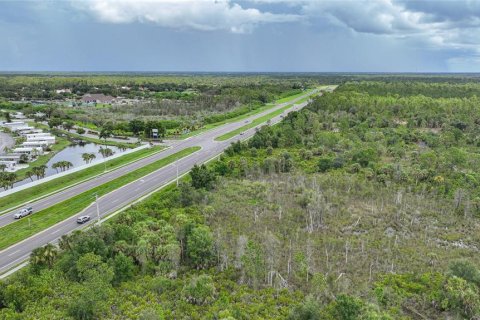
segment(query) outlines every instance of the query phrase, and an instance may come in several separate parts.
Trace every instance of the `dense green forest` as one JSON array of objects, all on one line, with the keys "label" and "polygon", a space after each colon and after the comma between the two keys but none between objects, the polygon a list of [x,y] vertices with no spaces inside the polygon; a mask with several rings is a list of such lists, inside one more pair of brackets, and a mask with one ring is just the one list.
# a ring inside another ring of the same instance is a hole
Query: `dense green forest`
[{"label": "dense green forest", "polygon": [[249,141],[232,144],[220,158],[208,165],[196,166],[179,187],[171,186],[103,224],[62,238],[58,248],[50,245],[34,251],[28,267],[0,283],[0,319],[341,319],[477,319],[480,315],[480,261],[479,256],[480,176],[478,172],[480,161],[480,107],[477,82],[442,77],[407,79],[349,80],[335,91],[316,98],[304,110],[289,114],[279,125],[262,127]]}]

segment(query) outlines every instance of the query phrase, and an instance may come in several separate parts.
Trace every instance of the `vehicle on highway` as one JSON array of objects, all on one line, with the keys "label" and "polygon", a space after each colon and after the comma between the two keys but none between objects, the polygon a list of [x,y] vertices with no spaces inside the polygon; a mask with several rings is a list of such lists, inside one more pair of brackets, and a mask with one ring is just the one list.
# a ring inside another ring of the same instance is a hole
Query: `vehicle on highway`
[{"label": "vehicle on highway", "polygon": [[14,216],[15,219],[19,219],[29,215],[33,213],[33,208],[31,207],[21,209],[18,213],[17,212]]},{"label": "vehicle on highway", "polygon": [[91,219],[89,215],[85,215],[85,216],[78,217],[77,219],[77,223],[79,224],[83,224],[87,222]]},{"label": "vehicle on highway", "polygon": [[241,132],[240,135],[244,135],[244,132]]}]

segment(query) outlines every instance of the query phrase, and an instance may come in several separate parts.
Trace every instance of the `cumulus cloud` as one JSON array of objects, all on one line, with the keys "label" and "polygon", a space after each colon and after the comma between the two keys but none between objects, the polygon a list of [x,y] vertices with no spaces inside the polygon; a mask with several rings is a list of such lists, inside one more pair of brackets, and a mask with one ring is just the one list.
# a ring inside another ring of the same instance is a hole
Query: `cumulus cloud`
[{"label": "cumulus cloud", "polygon": [[[346,29],[352,32],[371,34],[383,37],[410,40],[410,44],[436,49],[466,50],[480,55],[480,0],[445,0],[441,1],[431,0],[418,1],[414,0],[247,0],[243,1],[237,0],[90,0],[82,2],[75,1],[73,5],[88,12],[101,21],[112,23],[130,23],[134,22],[151,23],[168,28],[206,30],[204,31],[224,30],[234,33],[243,33],[250,32],[258,25],[271,23],[306,22],[320,30],[326,26],[337,29]],[[275,11],[275,13],[264,11],[259,8],[268,8]]]},{"label": "cumulus cloud", "polygon": [[352,29],[356,32],[378,34],[395,34],[399,33],[404,34],[418,31],[422,27],[419,23],[422,17],[422,13],[407,11],[401,6],[389,0],[356,0],[352,1],[306,1],[302,7],[304,14],[310,17],[323,18]]},{"label": "cumulus cloud", "polygon": [[153,23],[163,27],[178,28],[187,28],[207,31],[220,30],[226,30],[235,33],[241,33],[250,32],[256,25],[270,23],[280,23],[297,21],[300,17],[293,14],[276,14],[268,12],[263,12],[255,8],[243,8],[240,4],[226,0],[105,0],[92,0],[85,2],[73,2],[74,6],[89,12],[102,21],[113,23],[123,23],[140,22]]},{"label": "cumulus cloud", "polygon": [[[301,7],[302,14],[312,20],[321,19],[339,27],[343,27],[359,33],[365,33],[388,37],[406,39],[433,49],[441,49],[468,50],[480,55],[480,0],[451,0],[437,1],[427,0],[423,1],[403,0],[327,0],[323,1],[291,1]],[[268,0],[256,0],[260,1],[270,1]]]}]

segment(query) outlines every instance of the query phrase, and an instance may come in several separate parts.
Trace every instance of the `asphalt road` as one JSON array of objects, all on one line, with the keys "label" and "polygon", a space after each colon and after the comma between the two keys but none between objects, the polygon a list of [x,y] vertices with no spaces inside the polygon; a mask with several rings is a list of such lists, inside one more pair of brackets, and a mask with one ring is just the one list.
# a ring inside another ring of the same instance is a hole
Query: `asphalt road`
[{"label": "asphalt road", "polygon": [[[250,137],[254,134],[256,128],[252,128],[226,141],[214,141],[216,137],[234,130],[257,118],[290,104],[294,103],[304,97],[303,96],[288,103],[278,105],[268,110],[238,122],[228,123],[193,137],[173,143],[170,148],[152,156],[135,162],[128,165],[45,198],[25,205],[32,206],[36,212],[66,200],[73,196],[114,179],[139,168],[189,147],[200,146],[201,150],[194,153],[145,176],[103,196],[98,199],[100,218],[108,215],[124,207],[134,201],[152,192],[176,178],[178,164],[178,174],[181,175],[189,171],[194,164],[202,163],[222,153],[232,142]],[[27,259],[33,249],[51,242],[55,242],[63,235],[84,227],[88,224],[80,225],[76,224],[76,218],[81,215],[90,215],[92,219],[89,224],[94,223],[97,221],[97,210],[92,198],[92,204],[82,212],[55,225],[39,233],[0,252],[0,274],[4,273],[13,267]],[[286,113],[303,108],[307,102],[294,106],[271,120],[272,124],[279,122]],[[7,214],[0,216],[0,226],[12,223],[15,210]]]},{"label": "asphalt road", "polygon": [[15,145],[15,141],[14,140],[9,134],[2,132],[0,132],[0,155],[5,153],[4,150],[7,146],[9,148],[14,146]]}]

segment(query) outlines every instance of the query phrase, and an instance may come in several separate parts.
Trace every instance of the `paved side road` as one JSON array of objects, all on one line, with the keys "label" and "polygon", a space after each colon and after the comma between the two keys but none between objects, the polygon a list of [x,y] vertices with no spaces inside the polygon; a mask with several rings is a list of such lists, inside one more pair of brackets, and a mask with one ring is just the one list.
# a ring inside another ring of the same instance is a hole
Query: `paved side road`
[{"label": "paved side road", "polygon": [[[112,137],[110,137],[106,139],[108,141],[120,143],[130,143],[134,144],[139,142],[139,139],[135,137],[127,137],[127,139],[120,139]],[[99,139],[98,135],[93,134],[89,133],[79,134],[77,131],[78,128],[83,128],[86,132],[91,129],[81,127],[79,126],[74,126],[73,128],[75,133],[88,138]]]},{"label": "paved side road", "polygon": [[[160,154],[164,156],[175,153],[187,147],[200,146],[201,150],[179,160],[120,188],[100,198],[98,202],[100,211],[100,217],[106,216],[124,207],[134,201],[156,190],[160,187],[175,179],[177,174],[177,165],[179,175],[188,172],[194,164],[201,163],[221,154],[232,142],[251,137],[255,132],[256,128],[252,128],[226,141],[214,141],[216,137],[241,127],[245,125],[245,121],[250,121],[285,105],[285,103],[265,112],[235,123],[227,124],[186,140],[180,141],[169,149],[153,157],[160,157]],[[13,267],[27,259],[33,249],[51,242],[55,242],[63,235],[84,227],[86,225],[77,225],[76,216],[87,214],[92,217],[91,225],[97,218],[97,210],[94,202],[89,207],[85,209],[82,213],[67,219],[35,235],[0,252],[0,274],[4,273]],[[55,203],[66,200],[78,192],[72,192],[73,187],[58,195],[53,195]],[[299,110],[307,104],[303,103],[295,106],[283,113]],[[283,115],[278,115],[271,120],[272,124],[279,122]],[[105,183],[104,176],[96,178],[101,183]],[[43,201],[48,201],[48,198],[35,203],[34,209]],[[47,206],[54,204],[50,202],[42,205]]]},{"label": "paved side road", "polygon": [[15,145],[15,141],[9,134],[2,132],[0,132],[0,155],[3,154],[5,154],[4,150],[6,149],[4,148],[10,148],[14,146]]}]

